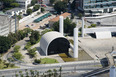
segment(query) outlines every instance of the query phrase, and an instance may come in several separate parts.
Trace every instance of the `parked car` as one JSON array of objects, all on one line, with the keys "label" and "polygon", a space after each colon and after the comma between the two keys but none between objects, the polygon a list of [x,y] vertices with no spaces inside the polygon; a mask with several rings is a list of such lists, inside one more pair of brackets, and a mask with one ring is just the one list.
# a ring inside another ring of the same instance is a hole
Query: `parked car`
[{"label": "parked car", "polygon": [[29,27],[29,25],[24,26],[27,27]]},{"label": "parked car", "polygon": [[46,5],[42,4],[41,3],[41,7],[48,7]]}]

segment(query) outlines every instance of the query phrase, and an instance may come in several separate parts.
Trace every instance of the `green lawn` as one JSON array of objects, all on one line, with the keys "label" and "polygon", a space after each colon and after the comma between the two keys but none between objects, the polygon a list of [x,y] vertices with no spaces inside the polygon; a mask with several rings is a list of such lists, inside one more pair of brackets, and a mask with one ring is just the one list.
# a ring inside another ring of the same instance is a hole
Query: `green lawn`
[{"label": "green lawn", "polygon": [[63,59],[64,62],[77,61],[77,60],[78,59],[69,57],[64,53],[58,55]]},{"label": "green lawn", "polygon": [[59,63],[56,59],[48,58],[44,58],[40,59],[41,61],[40,65],[41,64],[50,64],[55,63]]}]

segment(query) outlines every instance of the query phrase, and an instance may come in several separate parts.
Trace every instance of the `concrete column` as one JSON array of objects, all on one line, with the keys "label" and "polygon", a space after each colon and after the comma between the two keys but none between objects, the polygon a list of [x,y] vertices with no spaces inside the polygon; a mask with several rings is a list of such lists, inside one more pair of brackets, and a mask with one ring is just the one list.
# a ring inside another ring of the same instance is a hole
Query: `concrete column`
[{"label": "concrete column", "polygon": [[78,28],[74,28],[74,47],[73,51],[74,55],[73,54],[74,58],[78,58]]},{"label": "concrete column", "polygon": [[63,23],[64,23],[63,20],[63,16],[58,17],[60,18],[59,23],[59,31],[63,36],[63,31],[64,33],[63,28],[64,30]]},{"label": "concrete column", "polygon": [[110,69],[110,77],[116,77],[116,70],[115,66],[111,66]]},{"label": "concrete column", "polygon": [[17,31],[17,20],[16,11],[15,14],[15,34]]},{"label": "concrete column", "polygon": [[82,17],[82,37],[84,37],[84,24],[85,26],[84,21],[84,17]]}]

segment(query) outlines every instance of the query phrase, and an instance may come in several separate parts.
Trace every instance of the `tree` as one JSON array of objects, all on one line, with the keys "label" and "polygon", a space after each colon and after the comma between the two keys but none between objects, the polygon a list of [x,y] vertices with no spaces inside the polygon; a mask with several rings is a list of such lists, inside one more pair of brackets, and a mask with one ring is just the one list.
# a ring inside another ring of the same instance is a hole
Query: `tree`
[{"label": "tree", "polygon": [[[73,30],[76,26],[76,24],[72,22],[69,18],[66,18],[64,21],[64,32],[67,33],[67,34],[72,36],[73,34]],[[52,30],[59,31],[59,22],[55,22],[57,23],[54,23],[52,27],[54,29]]]},{"label": "tree", "polygon": [[0,0],[1,3],[2,1],[5,9],[7,8],[11,9],[12,8],[20,6],[18,5],[20,4],[16,3],[16,0]]},{"label": "tree", "polygon": [[20,20],[22,18],[21,15],[17,15],[18,19]]},{"label": "tree", "polygon": [[74,19],[74,15],[75,14],[71,13],[71,19]]},{"label": "tree", "polygon": [[27,15],[30,15],[32,13],[32,9],[27,9],[27,12],[26,10]]},{"label": "tree", "polygon": [[71,4],[71,9],[74,10],[75,10],[75,5],[76,1],[75,3],[76,0],[74,0]]},{"label": "tree", "polygon": [[18,40],[22,40],[25,36],[26,38],[26,34],[23,30],[19,30],[17,33],[19,34],[17,34],[20,39]]},{"label": "tree", "polygon": [[82,13],[79,13],[78,16],[81,20],[82,17]]},{"label": "tree", "polygon": [[34,52],[38,49],[34,48],[33,49],[29,49],[28,52],[28,53],[31,57],[35,57],[36,56],[36,52]]},{"label": "tree", "polygon": [[12,56],[18,60],[21,60],[23,57],[21,53],[19,52],[15,52]]},{"label": "tree", "polygon": [[4,36],[0,36],[0,53],[2,53],[7,52],[11,45],[11,42],[9,38]]},{"label": "tree", "polygon": [[41,8],[41,12],[44,12],[46,10],[43,8]]},{"label": "tree", "polygon": [[35,59],[34,62],[39,64],[40,62],[41,64],[41,60],[37,59]]},{"label": "tree", "polygon": [[57,12],[59,14],[61,14],[61,12],[66,12],[67,6],[66,2],[62,1],[59,1],[55,3],[54,8]]},{"label": "tree", "polygon": [[19,7],[19,4],[17,3],[11,3],[10,6],[14,8],[15,7]]},{"label": "tree", "polygon": [[38,31],[32,31],[30,38],[30,42],[31,44],[35,44],[37,40],[38,42],[40,35]]},{"label": "tree", "polygon": [[18,52],[20,48],[20,46],[16,45],[14,48],[14,52]]},{"label": "tree", "polygon": [[16,38],[16,34],[14,33],[9,33],[8,37],[10,41],[11,45],[12,45],[18,41]]},{"label": "tree", "polygon": [[57,70],[55,69],[53,69],[54,75],[54,77],[58,76],[57,75]]},{"label": "tree", "polygon": [[41,34],[42,35],[43,35],[48,32],[52,31],[52,29],[46,29],[42,31]]},{"label": "tree", "polygon": [[40,7],[40,5],[35,5],[33,8],[34,11],[37,11]]},{"label": "tree", "polygon": [[61,77],[62,68],[61,65],[59,70],[60,72],[60,76],[58,77]]},{"label": "tree", "polygon": [[50,0],[50,4],[53,5],[53,3],[57,0]]},{"label": "tree", "polygon": [[31,45],[35,44],[36,42],[37,41],[33,38],[35,37],[30,37],[30,41]]},{"label": "tree", "polygon": [[26,28],[23,30],[26,36],[27,36],[29,35],[27,34],[32,32],[32,29],[28,28]]},{"label": "tree", "polygon": [[31,6],[36,5],[34,4],[38,2],[38,0],[32,0],[31,2]]}]

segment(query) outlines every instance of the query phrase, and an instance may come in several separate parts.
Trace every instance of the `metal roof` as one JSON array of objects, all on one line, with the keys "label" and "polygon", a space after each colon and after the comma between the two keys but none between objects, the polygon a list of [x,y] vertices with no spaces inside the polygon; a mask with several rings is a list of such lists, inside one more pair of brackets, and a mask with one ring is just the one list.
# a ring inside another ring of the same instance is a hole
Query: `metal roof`
[{"label": "metal roof", "polygon": [[43,35],[40,41],[40,46],[41,48],[45,53],[47,56],[47,50],[50,43],[54,40],[58,38],[65,38],[61,33],[54,31],[50,31],[52,32],[47,32],[47,33]]}]

